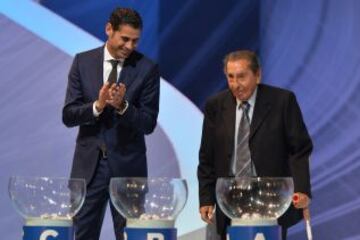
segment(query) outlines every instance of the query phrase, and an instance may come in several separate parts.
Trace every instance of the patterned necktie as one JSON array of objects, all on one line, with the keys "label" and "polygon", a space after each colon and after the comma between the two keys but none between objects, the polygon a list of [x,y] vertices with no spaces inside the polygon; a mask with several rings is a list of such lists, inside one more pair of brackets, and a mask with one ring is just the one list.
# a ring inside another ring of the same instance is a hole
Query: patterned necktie
[{"label": "patterned necktie", "polygon": [[110,85],[111,86],[112,84],[117,82],[117,66],[119,63],[119,61],[117,60],[111,59],[113,60],[109,60],[112,65],[112,69],[110,73],[108,78],[108,82]]},{"label": "patterned necktie", "polygon": [[240,108],[242,109],[242,115],[239,126],[238,130],[237,141],[236,151],[235,170],[234,168],[235,176],[253,176],[252,172],[251,159],[251,155],[249,147],[250,124],[248,113],[250,106],[248,102],[245,101],[240,104]]}]

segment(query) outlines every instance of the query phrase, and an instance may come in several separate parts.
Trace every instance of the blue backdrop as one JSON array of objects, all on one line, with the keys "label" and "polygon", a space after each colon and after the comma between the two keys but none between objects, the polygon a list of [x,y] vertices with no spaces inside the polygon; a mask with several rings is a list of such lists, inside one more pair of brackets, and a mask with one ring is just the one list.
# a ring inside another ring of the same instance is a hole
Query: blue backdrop
[{"label": "blue backdrop", "polygon": [[[162,76],[171,85],[166,87],[182,93],[201,110],[207,97],[226,87],[226,82],[222,70],[222,58],[229,51],[247,47],[260,53],[263,69],[263,82],[293,90],[297,96],[315,146],[311,161],[312,184],[314,197],[311,208],[314,238],[323,240],[360,239],[360,187],[357,181],[360,170],[360,97],[358,93],[360,89],[360,1],[354,0],[338,1],[334,0],[302,1],[267,0],[263,1],[246,0],[210,1],[193,0],[151,1],[73,1],[69,0],[55,1],[44,0],[35,5],[46,8],[100,40],[105,40],[104,26],[111,9],[119,4],[137,9],[143,17],[145,25],[139,49],[159,63]],[[10,206],[6,192],[7,179],[11,174],[67,175],[71,161],[75,132],[64,128],[61,123],[60,112],[64,96],[67,73],[72,60],[72,50],[64,51],[57,43],[27,26],[33,19],[17,20],[16,13],[20,11],[23,0],[16,7],[8,8],[4,0],[0,5],[0,113],[1,139],[0,152],[0,184],[1,198],[0,233],[4,239],[17,239],[21,236],[19,218]],[[187,129],[195,134],[195,142],[190,144],[186,133],[179,134],[172,126],[164,126],[169,114],[164,115],[164,124],[154,133],[151,150],[153,167],[172,159],[168,167],[153,171],[154,175],[163,175],[175,166],[170,175],[175,176],[181,175],[194,181],[198,141],[201,131],[201,122],[186,125]],[[176,105],[176,109],[187,119],[192,119],[195,114],[200,114],[192,104]],[[185,221],[179,227],[183,235],[202,226],[197,219],[190,223]],[[291,239],[304,240],[305,236],[303,225],[299,224],[290,231]],[[163,94],[163,99],[170,103],[162,108],[175,108],[170,104],[173,98],[184,100],[183,95]],[[189,199],[195,201],[188,219],[197,218],[196,199]],[[61,25],[52,24],[46,32],[50,33],[60,31]],[[111,239],[111,223],[104,230],[104,239]],[[168,150],[163,154],[156,154],[164,149],[156,146],[159,140]],[[180,151],[192,152],[192,156],[180,157]],[[85,40],[67,44],[87,46]],[[65,40],[70,36],[60,35],[61,40]],[[196,193],[196,186],[189,184]],[[177,136],[176,140],[170,136]]]}]

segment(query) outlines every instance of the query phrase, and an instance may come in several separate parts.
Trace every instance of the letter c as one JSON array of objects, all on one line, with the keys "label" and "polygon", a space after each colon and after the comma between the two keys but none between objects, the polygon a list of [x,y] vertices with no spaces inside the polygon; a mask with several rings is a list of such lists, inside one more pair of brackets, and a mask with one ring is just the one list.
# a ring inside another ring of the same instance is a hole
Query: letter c
[{"label": "letter c", "polygon": [[38,240],[47,240],[48,237],[56,237],[58,236],[58,232],[54,230],[46,230],[40,235],[40,239]]}]

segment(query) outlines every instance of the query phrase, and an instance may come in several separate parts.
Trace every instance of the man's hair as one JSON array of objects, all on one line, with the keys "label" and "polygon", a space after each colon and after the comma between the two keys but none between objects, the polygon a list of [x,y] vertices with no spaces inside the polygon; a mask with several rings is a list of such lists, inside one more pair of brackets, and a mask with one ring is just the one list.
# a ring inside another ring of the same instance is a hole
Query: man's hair
[{"label": "man's hair", "polygon": [[119,30],[119,28],[123,25],[129,25],[134,28],[137,29],[142,29],[142,20],[140,14],[136,11],[130,8],[116,8],[111,14],[108,21],[112,26],[113,30]]},{"label": "man's hair", "polygon": [[237,51],[231,52],[226,55],[223,61],[224,65],[224,70],[226,74],[227,70],[227,66],[228,62],[232,61],[241,60],[246,60],[249,62],[249,66],[253,73],[257,73],[260,68],[260,63],[256,53],[248,50],[239,50]]}]

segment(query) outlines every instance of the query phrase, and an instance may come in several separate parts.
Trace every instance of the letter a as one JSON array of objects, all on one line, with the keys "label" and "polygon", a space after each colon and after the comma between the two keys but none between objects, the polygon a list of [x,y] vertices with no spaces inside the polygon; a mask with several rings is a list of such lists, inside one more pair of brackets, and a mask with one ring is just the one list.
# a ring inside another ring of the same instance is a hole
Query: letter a
[{"label": "letter a", "polygon": [[266,240],[265,235],[264,237],[263,233],[257,233],[254,240]]}]

